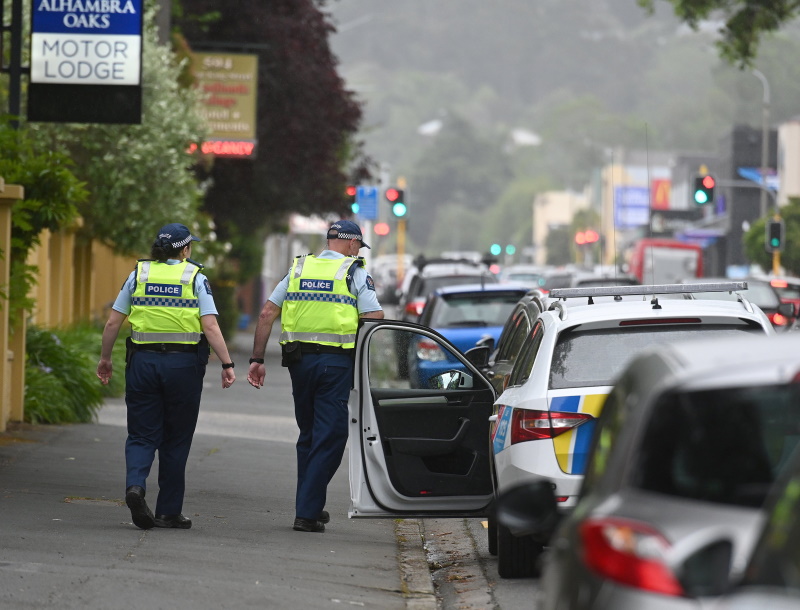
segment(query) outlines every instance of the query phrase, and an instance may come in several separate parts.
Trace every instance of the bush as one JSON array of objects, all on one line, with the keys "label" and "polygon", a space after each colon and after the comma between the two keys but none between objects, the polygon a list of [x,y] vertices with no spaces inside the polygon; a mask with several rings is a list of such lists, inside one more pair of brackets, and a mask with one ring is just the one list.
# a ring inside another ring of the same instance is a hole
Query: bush
[{"label": "bush", "polygon": [[107,396],[121,396],[124,392],[124,341],[118,340],[114,348],[113,359],[115,366],[115,372],[108,386],[103,386],[96,376],[96,368],[99,358],[102,330],[88,325],[80,325],[62,329],[44,329],[33,326],[28,328],[26,338],[26,357],[25,420],[32,423],[71,423],[91,421]]}]

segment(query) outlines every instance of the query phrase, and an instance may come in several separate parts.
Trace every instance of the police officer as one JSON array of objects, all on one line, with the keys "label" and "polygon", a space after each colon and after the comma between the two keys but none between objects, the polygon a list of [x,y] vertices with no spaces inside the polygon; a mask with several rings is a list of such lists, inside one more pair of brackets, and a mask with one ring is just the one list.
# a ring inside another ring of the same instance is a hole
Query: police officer
[{"label": "police officer", "polygon": [[332,224],[327,233],[327,248],[317,256],[305,255],[296,258],[287,276],[278,284],[265,304],[258,319],[248,377],[249,383],[257,389],[263,386],[265,377],[264,354],[273,324],[280,314],[282,328],[280,338],[284,366],[288,366],[292,382],[296,421],[300,430],[297,444],[297,482],[294,530],[306,532],[323,532],[330,515],[324,510],[327,486],[341,463],[348,435],[348,397],[353,381],[355,340],[359,318],[384,318],[383,312],[377,298],[374,283],[364,268],[364,260],[357,256],[361,247],[369,247],[363,240],[361,229],[353,221],[341,220]]},{"label": "police officer", "polygon": [[[103,332],[101,354],[96,374],[105,385],[112,376],[112,349],[124,319],[129,316],[132,332],[127,340],[126,371],[126,394],[128,433],[125,450],[126,462],[126,503],[131,512],[133,523],[140,528],[191,528],[191,520],[181,515],[185,488],[185,469],[198,416],[203,380],[211,347],[222,363],[222,388],[229,388],[235,380],[234,367],[216,318],[217,312],[208,281],[200,271],[203,266],[190,259],[193,241],[198,241],[185,225],[174,223],[162,227],[152,246],[150,259],[140,260],[121,288]],[[159,455],[158,492],[155,516],[145,501],[146,482],[157,450]]]}]

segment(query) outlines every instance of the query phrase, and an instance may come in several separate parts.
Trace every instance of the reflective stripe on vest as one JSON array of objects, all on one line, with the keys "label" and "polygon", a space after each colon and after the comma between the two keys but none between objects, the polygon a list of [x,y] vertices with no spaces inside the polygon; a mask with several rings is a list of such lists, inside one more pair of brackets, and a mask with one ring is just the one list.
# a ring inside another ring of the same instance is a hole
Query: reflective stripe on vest
[{"label": "reflective stripe on vest", "polygon": [[172,343],[198,343],[202,337],[202,333],[170,333],[144,332],[132,331],[131,337],[135,342]]},{"label": "reflective stripe on vest", "polygon": [[356,338],[356,334],[348,335],[339,335],[328,333],[315,333],[293,332],[282,332],[280,336],[280,342],[300,341],[318,343],[340,343],[345,344],[354,343]]}]

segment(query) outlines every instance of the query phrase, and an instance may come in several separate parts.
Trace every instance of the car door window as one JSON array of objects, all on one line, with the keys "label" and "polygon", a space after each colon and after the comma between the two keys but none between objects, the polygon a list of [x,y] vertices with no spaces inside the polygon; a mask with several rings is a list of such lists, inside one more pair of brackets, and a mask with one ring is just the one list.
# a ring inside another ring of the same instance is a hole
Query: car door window
[{"label": "car door window", "polygon": [[393,329],[378,329],[371,338],[368,357],[369,385],[371,390],[382,389],[459,389],[453,385],[458,381],[461,385],[461,389],[466,389],[466,377],[471,375],[461,360],[445,346],[434,338],[411,331]]},{"label": "car door window", "polygon": [[540,319],[536,323],[523,344],[522,351],[513,368],[511,374],[509,381],[509,386],[515,386],[522,385],[530,376],[543,336],[543,325]]}]

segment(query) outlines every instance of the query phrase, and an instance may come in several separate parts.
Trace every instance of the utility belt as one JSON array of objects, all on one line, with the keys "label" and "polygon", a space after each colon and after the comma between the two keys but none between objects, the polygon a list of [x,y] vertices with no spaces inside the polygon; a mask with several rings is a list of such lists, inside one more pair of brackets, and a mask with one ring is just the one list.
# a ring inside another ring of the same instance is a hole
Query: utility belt
[{"label": "utility belt", "polygon": [[133,353],[138,352],[172,353],[200,353],[203,348],[208,349],[208,341],[204,334],[202,335],[199,343],[195,344],[171,343],[134,343],[130,337],[126,337],[126,365],[130,364],[131,357]]},{"label": "utility belt", "polygon": [[281,344],[282,358],[282,366],[287,367],[302,360],[302,354],[341,354],[351,356],[356,352],[353,348],[344,348],[340,346],[332,346],[315,343],[301,342],[294,341]]}]

